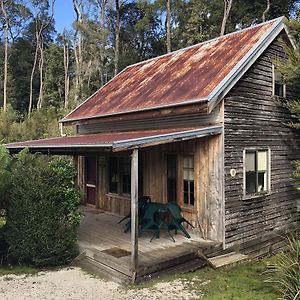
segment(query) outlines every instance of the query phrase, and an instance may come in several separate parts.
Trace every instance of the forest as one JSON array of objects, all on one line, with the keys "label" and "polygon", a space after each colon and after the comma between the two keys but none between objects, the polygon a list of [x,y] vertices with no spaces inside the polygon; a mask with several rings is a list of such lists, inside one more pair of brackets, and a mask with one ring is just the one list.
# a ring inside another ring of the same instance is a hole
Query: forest
[{"label": "forest", "polygon": [[83,101],[128,65],[188,46],[265,21],[284,15],[292,20],[297,33],[299,29],[299,0],[93,0],[73,0],[74,18],[70,31],[56,32],[54,9],[57,0],[1,0],[0,17],[0,143],[53,136],[58,134],[58,120],[64,115]]}]

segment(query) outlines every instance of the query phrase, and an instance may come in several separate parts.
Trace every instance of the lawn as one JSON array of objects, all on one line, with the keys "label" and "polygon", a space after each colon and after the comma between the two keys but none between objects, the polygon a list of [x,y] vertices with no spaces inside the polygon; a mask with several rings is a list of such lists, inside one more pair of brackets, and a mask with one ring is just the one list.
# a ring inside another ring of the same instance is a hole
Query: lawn
[{"label": "lawn", "polygon": [[201,269],[193,273],[188,273],[181,276],[182,280],[190,284],[191,288],[195,289],[204,294],[203,299],[217,300],[224,299],[240,299],[273,300],[278,298],[279,296],[270,284],[265,282],[267,278],[265,272],[268,259],[261,260],[245,263],[234,266],[216,270],[209,268]]},{"label": "lawn", "polygon": [[265,259],[252,261],[238,264],[234,266],[225,267],[217,270],[208,267],[200,269],[194,272],[187,273],[179,276],[174,276],[163,278],[159,280],[155,280],[139,287],[139,288],[152,286],[159,281],[166,281],[170,282],[176,279],[180,279],[183,283],[191,289],[196,290],[199,295],[199,299],[208,300],[219,300],[223,299],[228,300],[248,300],[273,300],[278,299],[280,295],[273,288],[270,283],[265,282],[267,276],[265,272],[267,264],[271,261],[270,257]]}]

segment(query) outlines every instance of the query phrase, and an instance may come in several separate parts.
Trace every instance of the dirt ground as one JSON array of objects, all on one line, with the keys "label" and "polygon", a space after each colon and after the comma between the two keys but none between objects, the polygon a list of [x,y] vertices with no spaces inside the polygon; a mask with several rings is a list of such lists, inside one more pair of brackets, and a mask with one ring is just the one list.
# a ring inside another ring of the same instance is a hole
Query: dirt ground
[{"label": "dirt ground", "polygon": [[78,268],[67,268],[56,271],[41,272],[36,275],[7,275],[0,278],[0,299],[15,300],[33,300],[37,299],[54,300],[64,300],[68,299],[77,300],[93,300],[122,299],[139,300],[137,299],[145,300],[149,299],[154,300],[169,299],[184,300],[199,299],[201,296],[189,288],[187,283],[178,279],[171,282],[164,282],[158,283],[152,287],[148,288],[131,289],[125,288],[113,282],[103,280],[86,273]]}]

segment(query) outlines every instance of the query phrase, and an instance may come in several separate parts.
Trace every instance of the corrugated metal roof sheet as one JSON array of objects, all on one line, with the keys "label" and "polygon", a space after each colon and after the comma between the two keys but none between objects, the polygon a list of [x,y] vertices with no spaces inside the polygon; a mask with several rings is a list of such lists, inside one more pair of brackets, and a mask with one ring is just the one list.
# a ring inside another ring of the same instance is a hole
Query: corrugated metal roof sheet
[{"label": "corrugated metal roof sheet", "polygon": [[145,146],[149,145],[153,142],[162,142],[186,139],[194,138],[221,133],[222,127],[220,126],[211,126],[207,127],[168,129],[127,132],[102,133],[81,135],[61,137],[38,140],[29,141],[6,144],[5,147],[12,152],[17,152],[25,148],[38,151],[39,149],[48,150],[54,149],[87,148],[92,148],[96,149],[103,148],[112,148],[112,150],[127,147],[127,148],[134,147]]},{"label": "corrugated metal roof sheet", "polygon": [[221,37],[153,59],[130,66],[125,69],[67,116],[62,121],[99,117],[106,115],[156,108],[165,106],[182,104],[203,99],[207,99],[214,90],[230,73],[249,52],[259,43],[263,42],[265,34],[280,23],[283,24],[282,18],[280,18],[240,31]]}]

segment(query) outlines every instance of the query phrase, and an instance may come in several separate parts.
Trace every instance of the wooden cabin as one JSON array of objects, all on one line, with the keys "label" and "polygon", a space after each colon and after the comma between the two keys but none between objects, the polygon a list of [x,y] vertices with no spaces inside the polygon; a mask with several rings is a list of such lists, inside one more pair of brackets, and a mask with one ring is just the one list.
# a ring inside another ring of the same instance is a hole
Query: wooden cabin
[{"label": "wooden cabin", "polygon": [[[119,272],[126,276],[137,278],[180,263],[186,263],[187,259],[199,249],[208,255],[231,248],[237,249],[254,257],[279,248],[278,239],[273,233],[299,225],[300,197],[293,174],[292,160],[300,159],[300,147],[299,133],[286,124],[292,119],[290,113],[279,104],[281,99],[299,97],[299,90],[284,83],[274,64],[277,59],[284,59],[283,42],[294,48],[282,17],[258,25],[127,67],[109,82],[60,121],[62,136],[57,138],[9,144],[7,148],[13,153],[27,147],[33,152],[72,155],[78,172],[77,184],[84,193],[84,203],[87,207],[86,214],[90,216],[80,234],[87,256],[108,272]],[[138,215],[137,204],[139,195],[148,195],[153,201],[162,203],[175,202],[180,205],[183,215],[196,228],[186,227],[192,236],[191,241],[179,235],[175,244],[166,237],[151,242],[147,239],[138,238]],[[128,254],[109,261],[105,255],[106,248],[122,248]],[[123,227],[116,222],[131,211],[131,233],[123,234]],[[64,126],[76,126],[77,135],[64,136]]]}]

